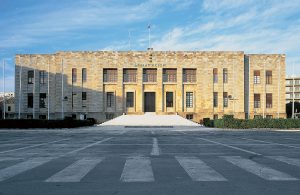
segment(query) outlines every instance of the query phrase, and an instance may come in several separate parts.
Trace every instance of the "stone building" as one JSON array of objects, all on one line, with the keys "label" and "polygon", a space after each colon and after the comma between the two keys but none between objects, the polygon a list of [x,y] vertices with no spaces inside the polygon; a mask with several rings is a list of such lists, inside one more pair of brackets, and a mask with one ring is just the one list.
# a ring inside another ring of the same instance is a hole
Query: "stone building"
[{"label": "stone building", "polygon": [[147,112],[156,112],[156,114],[177,114],[200,123],[203,118],[219,118],[226,114],[231,114],[238,118],[252,118],[259,115],[263,117],[285,117],[285,55],[279,54],[246,54],[240,51],[234,52],[216,51],[154,51],[150,49],[146,51],[129,51],[59,52],[52,54],[16,55],[15,85],[16,95],[16,114],[22,118],[48,118],[52,119],[68,117],[81,118],[94,118],[101,122],[123,114],[143,114]]},{"label": "stone building", "polygon": [[293,102],[299,102],[300,104],[300,77],[287,77],[286,80],[286,103]]}]

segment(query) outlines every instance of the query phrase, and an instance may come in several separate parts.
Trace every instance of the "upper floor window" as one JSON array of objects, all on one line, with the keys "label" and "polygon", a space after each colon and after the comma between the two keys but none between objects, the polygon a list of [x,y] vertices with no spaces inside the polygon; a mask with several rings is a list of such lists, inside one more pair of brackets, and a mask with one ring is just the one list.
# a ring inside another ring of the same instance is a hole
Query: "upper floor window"
[{"label": "upper floor window", "polygon": [[87,80],[87,69],[86,68],[82,68],[82,82],[86,82]]},{"label": "upper floor window", "polygon": [[228,70],[229,69],[225,68],[223,70],[223,83],[228,83]]},{"label": "upper floor window", "polygon": [[117,82],[117,69],[104,69],[103,76],[104,82],[109,82],[113,83]]},{"label": "upper floor window", "polygon": [[163,69],[163,82],[176,82],[177,78],[176,80],[177,76],[177,70],[175,69]]},{"label": "upper floor window", "polygon": [[34,71],[33,70],[29,70],[28,73],[28,84],[33,84],[34,80]]},{"label": "upper floor window", "polygon": [[173,107],[173,92],[166,92],[166,107]]},{"label": "upper floor window", "polygon": [[260,108],[260,103],[261,105],[260,100],[260,94],[254,94],[254,108]]},{"label": "upper floor window", "polygon": [[46,106],[46,93],[40,93],[40,99],[39,103],[40,107],[39,105],[40,108],[45,108]]},{"label": "upper floor window", "polygon": [[272,71],[266,71],[266,84],[272,84]]},{"label": "upper floor window", "polygon": [[137,69],[124,69],[123,72],[123,82],[136,82],[137,80]]},{"label": "upper floor window", "polygon": [[46,71],[42,70],[43,71],[39,71],[39,78],[40,84],[45,84],[46,82]]},{"label": "upper floor window", "polygon": [[260,84],[260,71],[258,70],[254,70],[254,84]]},{"label": "upper floor window", "polygon": [[218,82],[218,70],[219,69],[215,68],[213,70],[213,82],[216,83]]},{"label": "upper floor window", "polygon": [[186,92],[186,107],[188,108],[192,108],[193,106],[193,92]]},{"label": "upper floor window", "polygon": [[183,82],[192,83],[196,82],[196,69],[183,69]]},{"label": "upper floor window", "polygon": [[75,83],[77,80],[77,69],[76,68],[72,68],[72,83]]},{"label": "upper floor window", "polygon": [[157,69],[143,69],[143,82],[156,82],[157,80]]},{"label": "upper floor window", "polygon": [[267,93],[266,96],[266,108],[272,108],[272,93]]}]

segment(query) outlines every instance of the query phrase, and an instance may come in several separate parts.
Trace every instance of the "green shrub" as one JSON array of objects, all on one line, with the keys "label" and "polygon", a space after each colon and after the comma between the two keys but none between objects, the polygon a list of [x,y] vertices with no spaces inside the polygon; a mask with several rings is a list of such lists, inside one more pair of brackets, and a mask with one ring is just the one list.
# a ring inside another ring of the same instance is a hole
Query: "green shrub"
[{"label": "green shrub", "polygon": [[214,123],[207,121],[207,125],[205,126],[213,125],[213,127],[222,128],[240,129],[259,128],[274,128],[283,129],[296,128],[300,128],[300,120],[298,119],[271,119],[265,118],[245,119],[236,119],[231,115],[224,115],[223,119],[217,119],[212,122]]}]

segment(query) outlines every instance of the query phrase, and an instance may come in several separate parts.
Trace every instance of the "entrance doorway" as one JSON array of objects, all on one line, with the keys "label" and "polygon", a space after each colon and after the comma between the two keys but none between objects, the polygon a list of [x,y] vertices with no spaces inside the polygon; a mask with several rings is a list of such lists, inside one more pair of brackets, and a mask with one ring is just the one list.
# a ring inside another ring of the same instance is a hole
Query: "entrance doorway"
[{"label": "entrance doorway", "polygon": [[144,112],[155,112],[155,92],[144,92]]}]

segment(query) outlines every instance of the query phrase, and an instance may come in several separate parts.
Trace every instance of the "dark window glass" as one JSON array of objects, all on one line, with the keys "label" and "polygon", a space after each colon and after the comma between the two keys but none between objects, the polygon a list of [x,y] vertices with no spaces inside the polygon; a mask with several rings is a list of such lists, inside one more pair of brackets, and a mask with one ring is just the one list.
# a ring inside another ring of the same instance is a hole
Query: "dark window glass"
[{"label": "dark window glass", "polygon": [[223,92],[223,105],[224,107],[228,107],[228,93],[227,92]]},{"label": "dark window glass", "polygon": [[272,108],[272,93],[267,93],[266,96],[266,108]]},{"label": "dark window glass", "polygon": [[187,114],[186,117],[186,119],[191,120],[193,119],[193,114]]},{"label": "dark window glass", "polygon": [[44,119],[42,120],[46,119],[46,115],[39,115],[39,119]]},{"label": "dark window glass", "polygon": [[266,118],[272,119],[273,117],[273,115],[266,115]]},{"label": "dark window glass", "polygon": [[44,71],[39,71],[39,78],[40,84],[45,84],[46,82],[46,71],[42,70]]},{"label": "dark window glass", "polygon": [[112,92],[107,92],[107,107],[113,107],[114,105],[114,93]]},{"label": "dark window glass", "polygon": [[196,82],[197,78],[196,80],[196,69],[183,69],[183,82],[192,83]]},{"label": "dark window glass", "polygon": [[186,107],[188,108],[192,108],[193,106],[193,92],[186,92]]},{"label": "dark window glass", "polygon": [[82,100],[87,100],[87,93],[86,92],[82,92]]},{"label": "dark window glass", "polygon": [[260,82],[260,71],[258,70],[254,70],[254,84],[259,84]]},{"label": "dark window glass", "polygon": [[254,94],[254,108],[260,108],[260,103],[261,105],[260,100],[260,94]]},{"label": "dark window glass", "polygon": [[157,78],[157,69],[143,69],[143,82],[156,82]]},{"label": "dark window glass", "polygon": [[104,74],[103,76],[104,82],[116,83],[117,81],[117,69],[104,69],[103,74]]},{"label": "dark window glass", "polygon": [[126,95],[126,107],[133,107],[134,105],[134,92],[127,92]]},{"label": "dark window glass", "polygon": [[72,68],[72,83],[75,83],[77,80],[77,69],[76,68]]},{"label": "dark window glass", "polygon": [[218,114],[214,114],[213,117],[213,119],[218,119]]},{"label": "dark window glass", "polygon": [[177,69],[163,69],[163,82],[176,82],[177,78]]},{"label": "dark window glass", "polygon": [[87,80],[87,69],[86,68],[82,68],[82,82],[86,82]]},{"label": "dark window glass", "polygon": [[223,83],[228,83],[228,70],[229,69],[225,68],[223,70]]},{"label": "dark window glass", "polygon": [[28,84],[33,84],[34,80],[34,72],[35,71],[31,70],[29,71],[28,72]]},{"label": "dark window glass", "polygon": [[166,107],[173,107],[173,92],[166,92]]},{"label": "dark window glass", "polygon": [[27,98],[27,102],[28,108],[33,108],[33,93],[28,93]]},{"label": "dark window glass", "polygon": [[136,82],[137,76],[137,69],[124,69],[123,72],[123,82]]},{"label": "dark window glass", "polygon": [[46,102],[45,104],[46,100],[45,102],[46,98],[46,93],[40,93],[40,100],[39,104],[40,106],[38,107],[43,108],[47,107],[46,106]]},{"label": "dark window glass", "polygon": [[213,82],[216,83],[218,82],[218,70],[219,69],[215,68],[213,70]]},{"label": "dark window glass", "polygon": [[213,92],[213,105],[214,107],[218,107],[218,92]]},{"label": "dark window glass", "polygon": [[12,111],[11,110],[11,106],[8,106],[8,112]]},{"label": "dark window glass", "polygon": [[107,113],[106,115],[105,113],[106,119],[113,119],[114,118],[114,114],[112,113]]},{"label": "dark window glass", "polygon": [[272,84],[272,71],[266,71],[266,84]]}]

